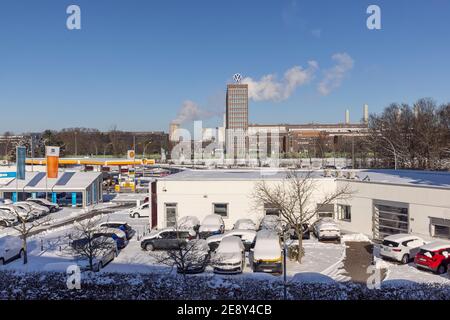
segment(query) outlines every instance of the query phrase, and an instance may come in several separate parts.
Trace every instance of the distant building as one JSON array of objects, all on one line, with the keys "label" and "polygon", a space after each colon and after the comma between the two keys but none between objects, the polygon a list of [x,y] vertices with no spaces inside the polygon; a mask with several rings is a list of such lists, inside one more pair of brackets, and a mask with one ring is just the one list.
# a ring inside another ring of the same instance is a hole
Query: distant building
[{"label": "distant building", "polygon": [[231,156],[235,159],[239,158],[240,159],[245,158],[248,148],[247,129],[248,131],[248,85],[237,83],[235,84],[227,84],[226,105],[226,152],[229,158]]},{"label": "distant building", "polygon": [[176,122],[171,122],[169,126],[169,140],[170,142],[174,142],[178,141],[178,137],[176,136],[176,132],[179,128],[180,130],[180,123]]}]

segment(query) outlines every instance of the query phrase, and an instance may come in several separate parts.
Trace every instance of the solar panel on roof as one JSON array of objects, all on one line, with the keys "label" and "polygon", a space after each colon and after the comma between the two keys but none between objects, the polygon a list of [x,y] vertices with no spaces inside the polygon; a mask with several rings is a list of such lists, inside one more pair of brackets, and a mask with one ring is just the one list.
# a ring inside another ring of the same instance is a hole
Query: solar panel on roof
[{"label": "solar panel on roof", "polygon": [[26,186],[27,187],[34,187],[45,177],[46,173],[44,172],[39,172],[32,178]]},{"label": "solar panel on roof", "polygon": [[75,172],[67,172],[63,174],[61,178],[57,181],[55,185],[58,186],[62,186],[66,185],[75,174]]}]

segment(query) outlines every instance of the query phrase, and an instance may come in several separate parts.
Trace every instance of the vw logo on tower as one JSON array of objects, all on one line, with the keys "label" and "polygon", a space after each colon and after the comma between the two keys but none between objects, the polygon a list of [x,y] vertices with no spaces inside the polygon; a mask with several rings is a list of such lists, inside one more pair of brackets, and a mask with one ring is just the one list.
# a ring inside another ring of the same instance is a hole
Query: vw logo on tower
[{"label": "vw logo on tower", "polygon": [[233,75],[233,78],[236,83],[240,83],[242,79],[242,78],[241,74],[237,73]]}]

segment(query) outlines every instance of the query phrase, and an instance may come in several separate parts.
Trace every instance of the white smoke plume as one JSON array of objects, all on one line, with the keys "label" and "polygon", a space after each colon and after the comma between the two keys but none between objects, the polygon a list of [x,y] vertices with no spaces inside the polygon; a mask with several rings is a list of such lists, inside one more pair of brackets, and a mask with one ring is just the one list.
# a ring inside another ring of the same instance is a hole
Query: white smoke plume
[{"label": "white smoke plume", "polygon": [[310,82],[314,76],[315,73],[318,68],[318,63],[315,61],[309,61],[307,69],[300,66],[295,66],[285,72],[282,80],[279,82],[274,74],[269,74],[262,77],[259,81],[255,80],[250,77],[247,77],[242,80],[242,83],[248,84],[249,98],[255,101],[265,101],[269,100],[276,101],[281,101],[290,97],[297,88]]},{"label": "white smoke plume", "polygon": [[354,64],[354,60],[346,53],[337,53],[332,56],[332,59],[336,62],[335,66],[329,69],[324,72],[324,77],[317,87],[318,92],[322,95],[327,95],[333,90],[339,87],[347,73],[353,68]]},{"label": "white smoke plume", "polygon": [[190,100],[185,100],[182,105],[182,106],[178,112],[177,118],[173,121],[176,123],[180,123],[180,124],[197,120],[205,119],[210,118],[216,115],[216,113],[211,111],[204,110],[196,103]]}]

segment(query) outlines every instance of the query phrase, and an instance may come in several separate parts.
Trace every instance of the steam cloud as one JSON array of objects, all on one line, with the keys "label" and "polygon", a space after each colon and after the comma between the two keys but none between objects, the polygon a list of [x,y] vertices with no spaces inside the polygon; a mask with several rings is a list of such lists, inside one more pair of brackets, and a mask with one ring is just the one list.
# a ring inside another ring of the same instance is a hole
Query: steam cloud
[{"label": "steam cloud", "polygon": [[354,60],[346,53],[337,53],[332,56],[332,60],[336,62],[335,66],[325,71],[323,80],[319,83],[317,88],[318,92],[322,95],[327,95],[333,90],[339,87],[347,73],[353,68],[354,64]]}]

